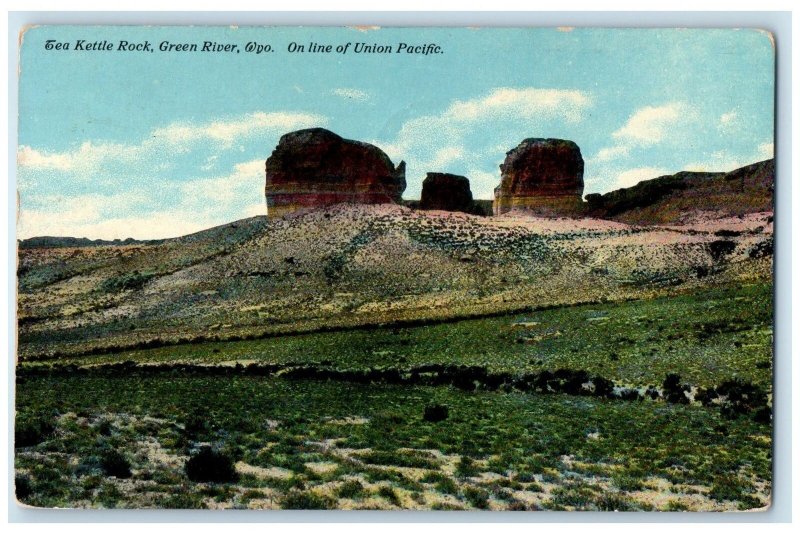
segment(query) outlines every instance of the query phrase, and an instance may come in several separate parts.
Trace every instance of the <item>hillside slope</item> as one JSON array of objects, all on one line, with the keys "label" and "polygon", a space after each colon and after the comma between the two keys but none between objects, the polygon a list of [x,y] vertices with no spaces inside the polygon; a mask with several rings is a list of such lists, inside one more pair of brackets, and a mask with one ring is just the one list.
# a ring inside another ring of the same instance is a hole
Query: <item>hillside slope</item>
[{"label": "hillside slope", "polygon": [[277,220],[255,217],[183,237],[147,245],[40,248],[19,250],[19,356],[24,359],[154,342],[160,343],[197,338],[226,339],[267,334],[414,320],[435,320],[581,302],[635,298],[714,284],[771,278],[772,225],[770,212],[672,227],[641,227],[593,219],[571,220],[506,216],[491,218],[444,212],[421,212],[394,205],[366,206],[341,205]]}]

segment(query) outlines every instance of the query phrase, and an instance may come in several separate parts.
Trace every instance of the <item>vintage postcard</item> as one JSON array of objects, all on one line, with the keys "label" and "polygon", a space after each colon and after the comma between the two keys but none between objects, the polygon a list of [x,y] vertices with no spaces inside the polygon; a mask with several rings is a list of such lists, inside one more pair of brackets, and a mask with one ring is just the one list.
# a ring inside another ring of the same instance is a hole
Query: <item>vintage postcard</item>
[{"label": "vintage postcard", "polygon": [[515,511],[757,511],[769,508],[772,495],[773,242],[775,44],[770,33],[757,29],[717,29],[35,26],[20,34],[18,173],[18,311],[14,450],[15,492],[20,504],[42,508],[460,510]]}]

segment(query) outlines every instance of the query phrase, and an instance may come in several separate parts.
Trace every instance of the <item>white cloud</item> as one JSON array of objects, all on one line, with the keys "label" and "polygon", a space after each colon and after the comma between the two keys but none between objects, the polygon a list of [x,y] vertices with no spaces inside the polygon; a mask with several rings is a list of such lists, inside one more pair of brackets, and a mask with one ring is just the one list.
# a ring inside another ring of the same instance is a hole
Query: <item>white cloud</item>
[{"label": "white cloud", "polygon": [[731,110],[720,115],[717,125],[717,129],[724,134],[728,134],[738,130],[738,126],[740,125],[739,114],[736,108]]},{"label": "white cloud", "polygon": [[[486,164],[486,155],[480,151],[468,150],[470,136],[480,132],[490,146],[501,145],[499,156],[533,132],[545,130],[548,125],[554,123],[560,128],[564,123],[575,123],[583,120],[586,110],[593,104],[590,95],[583,91],[566,89],[514,88],[500,87],[476,98],[453,101],[438,114],[419,116],[404,122],[394,139],[369,141],[385,151],[394,161],[404,160],[408,163],[407,176],[409,186],[406,192],[407,198],[415,198],[419,194],[422,178],[428,171],[440,171],[448,165],[456,164],[456,169],[450,168],[451,173],[473,168],[478,169]],[[495,125],[499,121],[505,121],[500,125]]]},{"label": "white cloud", "polygon": [[470,188],[474,199],[479,199],[490,200],[494,198],[494,190],[500,183],[500,170],[494,173],[475,169],[470,169],[467,173],[470,183]]},{"label": "white cloud", "polygon": [[[533,121],[532,127],[546,119],[561,119],[573,122],[580,121],[583,117],[583,112],[592,104],[589,95],[583,91],[550,89],[525,88],[521,89],[505,88],[496,88],[485,96],[462,101],[454,101],[440,114],[417,117],[406,122],[402,125],[396,140],[391,143],[382,143],[390,146],[396,152],[406,151],[414,145],[441,147],[444,142],[460,139],[464,134],[466,126],[482,121],[502,119],[524,120]],[[450,142],[451,146],[461,143]]]},{"label": "white cloud", "polygon": [[662,141],[677,123],[693,118],[694,114],[689,106],[680,102],[673,102],[660,106],[647,106],[636,111],[621,128],[612,133],[612,137],[620,141],[625,145],[651,146]]},{"label": "white cloud", "polygon": [[261,202],[249,205],[245,208],[243,213],[245,218],[250,217],[258,216],[262,216],[267,214],[267,210],[265,201],[263,199]]},{"label": "white cloud", "polygon": [[421,167],[428,168],[435,172],[440,172],[440,170],[445,168],[451,163],[464,157],[464,148],[460,146],[446,146],[436,151],[432,160],[420,164]]},{"label": "white cloud", "polygon": [[360,101],[366,101],[370,98],[369,94],[361,90],[353,88],[337,88],[332,90],[332,94],[343,98]]},{"label": "white cloud", "polygon": [[608,162],[629,156],[634,148],[644,148],[656,145],[668,140],[686,137],[686,128],[695,122],[699,114],[684,102],[672,102],[659,106],[647,106],[634,111],[629,117],[625,124],[611,134],[616,142],[610,146],[602,148],[591,158],[587,162],[587,166]]},{"label": "white cloud", "polygon": [[18,149],[17,160],[19,167],[29,167],[39,169],[46,169],[69,170],[74,166],[74,158],[70,154],[49,153],[41,152],[26,145],[22,145]]},{"label": "white cloud", "polygon": [[719,121],[720,125],[727,125],[731,123],[737,119],[738,113],[734,110],[721,114]]},{"label": "white cloud", "polygon": [[236,164],[232,173],[222,176],[192,180],[180,184],[181,198],[193,199],[193,202],[206,206],[212,203],[219,209],[223,209],[231,203],[240,203],[244,199],[251,199],[263,196],[263,188],[265,177],[264,160],[254,160]]},{"label": "white cloud", "polygon": [[[269,113],[257,112],[226,121],[212,121],[200,124],[174,123],[152,130],[148,137],[135,144],[83,142],[79,147],[63,152],[46,152],[24,145],[19,146],[17,154],[18,166],[33,171],[58,171],[72,173],[85,180],[91,178],[91,173],[97,173],[107,167],[126,162],[133,164],[143,173],[145,164],[151,164],[156,169],[165,170],[163,159],[165,142],[177,147],[177,154],[190,152],[189,145],[194,142],[205,141],[219,146],[214,148],[230,148],[235,141],[248,136],[261,135],[265,136],[281,134],[294,129],[323,125],[327,123],[327,118],[315,114],[278,112]],[[211,170],[218,155],[213,153],[206,160],[205,164],[198,166],[203,170]],[[112,174],[106,169],[106,174]]]},{"label": "white cloud", "polygon": [[174,123],[154,129],[139,141],[128,144],[88,141],[67,150],[50,152],[26,145],[18,146],[20,204],[17,231],[22,238],[40,235],[54,235],[112,239],[119,238],[155,238],[177,236],[248,216],[265,213],[263,193],[264,162],[262,158],[236,163],[226,171],[216,172],[221,162],[247,143],[272,139],[289,130],[326,124],[327,118],[313,114],[281,112],[257,112],[229,119],[195,123]]},{"label": "white cloud", "polygon": [[759,143],[751,154],[743,154],[726,150],[719,150],[711,153],[704,159],[685,164],[679,164],[669,169],[657,166],[642,166],[634,168],[626,168],[620,165],[596,166],[592,168],[591,175],[586,176],[586,192],[596,192],[603,193],[625,187],[630,187],[643,180],[647,180],[676,173],[683,170],[695,172],[728,172],[771,157],[772,149],[772,143],[768,142]]},{"label": "white cloud", "polygon": [[38,204],[47,207],[30,209],[23,200],[20,205],[17,232],[20,237],[45,236],[103,237],[98,235],[81,234],[82,229],[101,223],[106,218],[112,217],[114,213],[128,212],[134,207],[146,205],[151,200],[142,192],[109,195],[92,194],[69,197],[63,196],[49,196],[39,200]]},{"label": "white cloud", "polygon": [[150,239],[179,236],[254,215],[264,215],[266,211],[263,198],[264,163],[261,159],[237,163],[229,174],[181,182],[161,183],[159,187],[109,195],[93,194],[68,197],[58,196],[37,199],[34,208],[26,204],[24,195],[20,208],[17,230],[21,238],[46,235],[112,239],[132,237],[142,239]]},{"label": "white cloud", "polygon": [[670,174],[668,170],[657,167],[639,167],[620,172],[616,177],[615,185],[612,189],[626,188],[635,185],[641,181],[651,179]]},{"label": "white cloud", "polygon": [[153,130],[151,137],[174,144],[183,145],[197,141],[208,140],[229,146],[235,141],[243,137],[263,134],[267,132],[283,132],[302,128],[325,125],[328,119],[319,115],[307,113],[273,112],[257,112],[244,115],[228,120],[219,120],[203,123],[173,123],[164,127]]},{"label": "white cloud", "polygon": [[590,98],[585,92],[577,90],[545,89],[531,88],[516,89],[512,88],[496,88],[484,97],[462,101],[454,101],[441,117],[451,121],[466,122],[472,122],[500,116],[522,119],[535,119],[543,115],[560,116],[573,122],[581,120],[583,111],[590,105]]},{"label": "white cloud", "polygon": [[631,148],[627,146],[613,146],[611,147],[603,148],[590,160],[600,162],[606,162],[622,157],[627,156]]},{"label": "white cloud", "polygon": [[718,151],[711,154],[708,160],[690,163],[685,166],[685,170],[696,172],[727,172],[743,166],[748,163],[742,159],[725,151]]},{"label": "white cloud", "polygon": [[141,147],[123,144],[109,143],[93,143],[87,140],[77,148],[66,152],[49,152],[41,151],[22,144],[18,149],[17,156],[18,165],[22,168],[28,168],[34,170],[87,171],[99,167],[103,161],[111,159],[117,161],[134,159],[141,150]]},{"label": "white cloud", "polygon": [[[84,237],[92,239],[125,239],[130,237],[138,239],[156,239],[181,236],[206,229],[213,225],[195,213],[189,212],[171,211],[167,212],[152,212],[141,215],[92,220],[77,220],[72,224],[67,225],[55,220],[50,213],[34,212],[21,212],[18,234],[20,238],[49,235],[54,236]],[[76,214],[66,214],[71,217]]]},{"label": "white cloud", "polygon": [[726,150],[722,150],[711,153],[707,160],[694,162],[686,165],[685,169],[690,171],[699,172],[728,172],[751,164],[760,161],[774,157],[774,147],[772,142],[764,142],[759,144],[753,153],[749,155],[743,155],[739,153],[732,153]]}]

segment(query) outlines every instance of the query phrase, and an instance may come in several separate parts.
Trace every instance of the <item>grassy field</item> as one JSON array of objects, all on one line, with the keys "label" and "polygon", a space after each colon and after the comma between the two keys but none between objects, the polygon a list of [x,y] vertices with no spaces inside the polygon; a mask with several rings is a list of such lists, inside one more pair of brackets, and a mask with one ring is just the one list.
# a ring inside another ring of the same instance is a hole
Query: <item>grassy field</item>
[{"label": "grassy field", "polygon": [[[17,381],[16,464],[17,496],[30,505],[71,507],[457,509],[532,510],[730,510],[761,508],[769,503],[771,474],[771,422],[764,409],[771,393],[772,293],[768,283],[724,288],[650,300],[548,309],[524,315],[495,317],[426,326],[318,333],[239,342],[192,344],[19,364]],[[348,379],[354,371],[407,372],[434,365],[470,365],[488,375],[507,373],[505,387],[414,380],[393,384],[378,379],[359,382]],[[613,394],[599,376],[617,386],[651,388],[654,396]],[[566,370],[566,387],[543,386],[533,378]],[[227,373],[233,363],[278,368],[266,376],[248,376],[245,366]],[[525,389],[513,377],[526,375],[538,385]],[[194,371],[180,372],[174,362],[192,363]],[[287,372],[293,366],[316,372],[309,375]],[[709,390],[718,396],[703,400],[698,392]],[[127,361],[139,364],[114,368],[107,365]]]},{"label": "grassy field", "polygon": [[[449,387],[418,387],[237,377],[137,376],[136,372],[125,377],[35,377],[23,380],[18,387],[19,421],[37,421],[46,416],[52,428],[39,443],[17,449],[16,474],[28,493],[24,501],[37,506],[203,507],[437,508],[651,510],[754,508],[767,504],[770,477],[770,427],[746,417],[725,420],[716,409],[645,401],[631,402],[558,395],[462,391]],[[222,484],[189,481],[183,463],[204,444],[219,450],[234,462],[239,476]],[[129,476],[109,477],[105,457],[111,449],[120,452],[129,464]],[[443,421],[425,421],[425,410],[431,406],[447,406],[449,416]]]},{"label": "grassy field", "polygon": [[708,387],[737,377],[767,388],[771,383],[772,335],[772,287],[768,283],[710,289],[685,295],[627,302],[555,308],[524,315],[504,316],[409,328],[392,328],[308,334],[249,341],[191,344],[60,359],[61,364],[93,365],[128,361],[151,364],[162,362],[213,363],[235,362],[273,364],[319,364],[336,369],[391,368],[404,369],[431,364],[456,364],[482,366],[493,372],[535,372],[560,369],[585,370],[622,384],[640,386],[661,384],[667,374],[676,372],[692,385]]}]

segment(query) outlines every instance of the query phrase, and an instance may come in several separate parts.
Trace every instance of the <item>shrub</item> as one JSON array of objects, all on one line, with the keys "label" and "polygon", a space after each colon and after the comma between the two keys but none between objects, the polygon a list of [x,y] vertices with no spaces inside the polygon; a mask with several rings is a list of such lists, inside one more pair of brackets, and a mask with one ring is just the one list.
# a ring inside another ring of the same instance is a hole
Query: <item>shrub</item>
[{"label": "shrub", "polygon": [[186,474],[189,479],[196,482],[235,482],[238,478],[231,458],[220,452],[213,450],[209,447],[203,447],[199,452],[191,456],[186,463]]},{"label": "shrub", "polygon": [[448,477],[444,477],[439,481],[434,486],[437,492],[444,494],[458,495],[459,491],[458,485],[452,479]]},{"label": "shrub", "polygon": [[728,418],[734,418],[744,414],[757,411],[761,411],[760,416],[762,418],[770,413],[762,410],[767,407],[767,395],[757,386],[753,384],[737,378],[732,380],[726,381],[717,388],[717,393],[724,398],[721,408],[721,413]]},{"label": "shrub", "polygon": [[420,480],[420,482],[425,483],[437,483],[443,480],[449,480],[449,477],[446,475],[437,471],[428,471]]},{"label": "shrub", "polygon": [[170,509],[205,509],[206,505],[203,501],[202,496],[198,493],[174,493],[162,499],[157,499],[157,504],[159,508]]},{"label": "shrub", "polygon": [[772,418],[772,410],[767,406],[757,409],[753,415],[755,422],[767,424],[771,422]]},{"label": "shrub", "polygon": [[437,463],[429,456],[422,452],[412,451],[407,452],[391,451],[371,451],[359,456],[360,459],[369,464],[430,469],[434,469],[438,467]]},{"label": "shrub", "polygon": [[638,389],[625,387],[622,387],[612,392],[612,397],[617,398],[621,400],[632,401],[639,401],[643,398]]},{"label": "shrub", "polygon": [[97,493],[96,501],[106,508],[116,508],[119,501],[124,500],[124,494],[112,483],[109,482],[102,485]]},{"label": "shrub", "polygon": [[664,397],[667,402],[678,404],[688,404],[689,401],[685,394],[690,388],[686,385],[680,383],[681,379],[680,375],[673,373],[669,373],[666,377],[663,383],[662,388],[664,393]]},{"label": "shrub", "polygon": [[339,487],[337,491],[337,495],[341,498],[355,499],[364,496],[364,487],[359,481],[355,480],[347,480]]},{"label": "shrub", "polygon": [[696,266],[691,269],[697,278],[703,278],[709,275],[711,270],[707,267],[703,266]]},{"label": "shrub", "polygon": [[480,509],[487,509],[489,506],[489,494],[484,490],[470,486],[464,489],[464,496],[471,505]]},{"label": "shrub", "polygon": [[709,243],[709,251],[714,261],[718,261],[734,251],[736,247],[736,243],[732,241],[726,240],[717,240]]},{"label": "shrub", "polygon": [[720,475],[714,478],[711,488],[708,493],[708,496],[717,501],[737,501],[747,496],[747,493],[754,489],[751,484],[733,475],[724,474],[726,475]]},{"label": "shrub", "polygon": [[149,280],[155,276],[154,274],[144,273],[135,270],[129,273],[124,273],[105,280],[100,286],[100,290],[104,292],[110,293],[128,290],[133,290],[142,288]]},{"label": "shrub", "polygon": [[666,510],[676,512],[680,511],[687,511],[688,507],[683,503],[679,501],[675,500],[671,500],[667,502]]},{"label": "shrub", "polygon": [[305,492],[293,490],[286,494],[280,503],[282,509],[293,510],[318,510],[331,509],[335,508],[336,501],[329,497],[325,497],[309,492]]},{"label": "shrub", "polygon": [[609,494],[604,494],[594,500],[598,509],[602,511],[628,511],[632,510],[631,502],[626,499],[623,495],[616,493]]},{"label": "shrub", "polygon": [[36,445],[48,438],[54,432],[54,426],[51,421],[45,419],[40,417],[30,419],[17,417],[15,428],[15,447],[26,447]]},{"label": "shrub", "polygon": [[187,438],[192,439],[204,436],[210,429],[208,418],[194,413],[192,413],[185,418],[184,425],[184,434]]},{"label": "shrub", "polygon": [[15,476],[15,495],[18,500],[24,500],[32,494],[32,490],[30,481],[27,477],[23,476]]},{"label": "shrub", "polygon": [[110,436],[112,432],[113,428],[111,421],[107,419],[104,419],[98,424],[97,429],[99,434],[103,436]]},{"label": "shrub", "polygon": [[643,489],[643,484],[641,479],[636,477],[621,474],[613,477],[612,478],[613,485],[623,491],[637,491]]},{"label": "shrub", "polygon": [[462,456],[456,466],[456,475],[463,478],[474,476],[478,474],[478,471],[474,464],[474,462],[471,457],[466,456]]},{"label": "shrub", "polygon": [[708,389],[700,388],[695,395],[695,400],[701,403],[705,406],[709,406],[713,404],[714,400],[718,398],[718,395],[715,389],[713,387]]},{"label": "shrub", "polygon": [[378,495],[386,499],[392,505],[400,507],[401,503],[399,498],[394,488],[387,486],[381,486],[378,491]]},{"label": "shrub", "polygon": [[539,510],[535,505],[531,505],[530,507],[521,501],[517,500],[513,500],[509,502],[507,508],[506,506],[506,511],[518,511]]},{"label": "shrub", "polygon": [[759,242],[754,245],[748,252],[749,258],[759,258],[774,254],[774,247],[772,238],[767,240]]},{"label": "shrub", "polygon": [[449,414],[449,410],[447,406],[441,405],[430,405],[425,407],[423,417],[424,420],[430,422],[439,422],[444,420],[448,418]]},{"label": "shrub", "polygon": [[559,506],[571,506],[578,509],[587,509],[594,499],[594,492],[589,488],[577,485],[569,485],[554,489],[553,493],[552,504]]},{"label": "shrub", "polygon": [[129,460],[121,453],[113,449],[109,449],[103,453],[100,459],[100,465],[104,472],[108,476],[113,476],[119,478],[129,478],[131,475]]},{"label": "shrub", "polygon": [[451,503],[445,502],[436,502],[431,506],[431,510],[436,511],[454,511],[458,510],[459,511],[463,510],[463,508],[457,505]]},{"label": "shrub", "polygon": [[595,376],[592,381],[594,385],[594,395],[602,397],[610,397],[613,392],[614,385],[612,381],[605,378],[601,376]]},{"label": "shrub", "polygon": [[548,382],[550,389],[557,392],[562,392],[574,395],[584,394],[583,384],[590,382],[589,374],[584,370],[562,369],[556,370],[553,374],[553,379]]},{"label": "shrub", "polygon": [[523,471],[516,474],[516,480],[523,483],[535,482],[536,480],[535,476],[532,472]]}]

